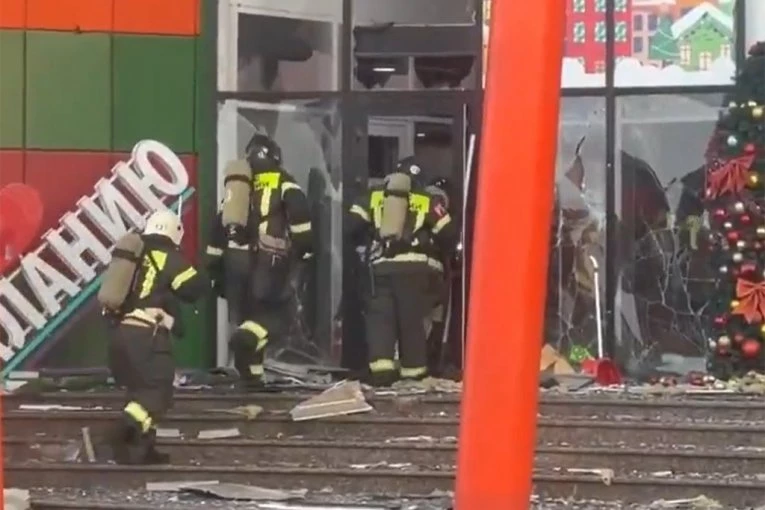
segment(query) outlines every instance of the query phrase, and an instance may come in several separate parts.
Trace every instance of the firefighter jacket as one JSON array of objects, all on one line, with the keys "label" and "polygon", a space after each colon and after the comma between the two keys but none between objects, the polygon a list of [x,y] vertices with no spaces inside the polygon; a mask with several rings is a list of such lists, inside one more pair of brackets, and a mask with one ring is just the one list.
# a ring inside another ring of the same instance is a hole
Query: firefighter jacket
[{"label": "firefighter jacket", "polygon": [[147,325],[162,326],[181,336],[179,301],[191,303],[203,297],[210,287],[209,279],[197,271],[186,259],[169,238],[159,235],[145,235],[143,238],[145,245],[144,255],[138,268],[133,289],[128,299],[128,311],[123,318],[146,323]]},{"label": "firefighter jacket", "polygon": [[[250,204],[250,215],[247,231],[249,239],[244,240],[254,248],[259,238],[266,236],[281,239],[289,239],[292,251],[301,258],[313,252],[313,236],[310,215],[310,208],[304,192],[289,173],[281,168],[270,171],[257,172],[253,174],[253,185]],[[230,240],[223,226],[219,212],[212,222],[206,254],[209,258],[208,264],[214,280],[222,269],[222,255]]]},{"label": "firefighter jacket", "polygon": [[442,252],[450,252],[456,243],[457,231],[451,217],[441,201],[422,191],[415,190],[409,193],[409,214],[401,242],[396,250],[390,254],[379,251],[379,232],[383,213],[382,208],[385,190],[376,186],[364,194],[352,205],[345,223],[345,235],[350,242],[356,245],[366,244],[368,248],[367,262],[379,273],[385,273],[426,269],[431,255],[435,250]]}]

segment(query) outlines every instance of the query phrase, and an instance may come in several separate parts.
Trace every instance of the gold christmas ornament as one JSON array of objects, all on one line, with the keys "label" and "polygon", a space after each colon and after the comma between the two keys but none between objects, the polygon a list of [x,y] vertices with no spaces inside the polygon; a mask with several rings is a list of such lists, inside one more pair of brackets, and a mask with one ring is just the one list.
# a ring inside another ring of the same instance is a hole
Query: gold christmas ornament
[{"label": "gold christmas ornament", "polygon": [[727,336],[720,336],[718,340],[718,345],[722,347],[726,347],[730,346],[731,342],[730,338]]},{"label": "gold christmas ornament", "polygon": [[765,237],[765,226],[761,226],[756,228],[756,234],[760,237]]},{"label": "gold christmas ornament", "polygon": [[754,186],[758,185],[759,181],[759,176],[755,173],[751,172],[748,176],[748,181],[751,186]]},{"label": "gold christmas ornament", "polygon": [[737,300],[732,300],[730,303],[730,307],[733,311],[734,310],[740,305],[740,302]]},{"label": "gold christmas ornament", "polygon": [[752,109],[752,117],[755,119],[759,119],[763,118],[764,115],[765,117],[765,109],[761,106],[757,106]]}]

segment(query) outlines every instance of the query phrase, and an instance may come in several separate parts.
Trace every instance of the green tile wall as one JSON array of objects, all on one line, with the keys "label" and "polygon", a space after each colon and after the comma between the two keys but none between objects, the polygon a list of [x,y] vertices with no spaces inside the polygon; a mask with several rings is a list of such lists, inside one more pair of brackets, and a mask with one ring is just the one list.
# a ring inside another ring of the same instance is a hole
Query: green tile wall
[{"label": "green tile wall", "polygon": [[26,149],[111,150],[111,131],[111,34],[84,34],[56,32],[28,31],[26,49]]},{"label": "green tile wall", "polygon": [[23,144],[23,126],[24,52],[24,32],[15,30],[2,30],[0,34],[0,148],[21,148]]},{"label": "green tile wall", "polygon": [[113,41],[113,150],[130,150],[138,140],[149,138],[163,142],[177,153],[193,152],[194,146],[195,62],[196,38],[187,37],[115,35]]}]

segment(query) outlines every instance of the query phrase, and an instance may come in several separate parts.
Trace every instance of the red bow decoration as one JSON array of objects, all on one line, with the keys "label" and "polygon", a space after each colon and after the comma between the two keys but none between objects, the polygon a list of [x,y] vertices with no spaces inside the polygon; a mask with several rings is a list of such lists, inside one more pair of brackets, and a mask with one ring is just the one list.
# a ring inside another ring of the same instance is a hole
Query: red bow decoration
[{"label": "red bow decoration", "polygon": [[733,313],[743,315],[746,322],[751,323],[763,321],[765,318],[765,281],[755,282],[743,279],[738,279],[736,286],[736,293],[739,303],[733,311]]},{"label": "red bow decoration", "polygon": [[745,155],[728,161],[718,169],[711,170],[708,177],[708,183],[707,190],[709,198],[715,198],[726,193],[739,193],[745,188],[748,178],[748,172],[754,161],[754,155]]}]

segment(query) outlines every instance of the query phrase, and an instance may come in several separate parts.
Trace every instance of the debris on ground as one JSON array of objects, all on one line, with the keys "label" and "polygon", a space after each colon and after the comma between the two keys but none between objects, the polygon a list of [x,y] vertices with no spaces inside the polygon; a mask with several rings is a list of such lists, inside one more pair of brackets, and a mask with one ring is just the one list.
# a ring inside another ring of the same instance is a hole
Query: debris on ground
[{"label": "debris on ground", "polygon": [[244,417],[248,420],[253,420],[263,412],[263,408],[257,405],[253,404],[249,404],[232,408],[224,409],[209,409],[208,412],[214,413],[218,413],[231,414],[240,416]]},{"label": "debris on ground", "polygon": [[202,496],[235,501],[286,501],[300,499],[304,499],[308,491],[304,489],[296,490],[285,490],[271,489],[255,486],[231,483],[218,483],[216,484],[206,484],[202,485],[196,484],[188,485],[182,488],[182,491]]},{"label": "debris on ground", "polygon": [[90,432],[90,428],[86,426],[81,428],[82,441],[86,456],[86,460],[90,463],[96,462],[95,452]]},{"label": "debris on ground", "polygon": [[432,377],[426,377],[425,379],[418,381],[403,380],[397,382],[392,385],[390,390],[376,390],[374,393],[379,396],[388,395],[397,395],[435,393],[461,393],[463,383],[447,379],[443,379]]},{"label": "debris on ground", "polygon": [[572,474],[590,474],[599,476],[601,480],[605,485],[610,486],[612,482],[615,475],[614,470],[609,468],[567,468],[566,471]]},{"label": "debris on ground", "polygon": [[241,437],[241,433],[238,428],[232,428],[228,429],[216,429],[200,430],[198,434],[197,439],[217,439],[234,438]]},{"label": "debris on ground", "polygon": [[318,395],[312,397],[294,407],[290,412],[293,421],[301,421],[368,412],[373,410],[366,400],[358,381],[341,381]]},{"label": "debris on ground", "polygon": [[156,437],[159,438],[169,439],[174,438],[181,438],[182,435],[179,429],[173,428],[156,428]]},{"label": "debris on ground", "polygon": [[710,510],[724,509],[724,507],[718,502],[705,496],[701,495],[700,496],[693,498],[673,500],[659,500],[652,503],[648,508],[655,509]]},{"label": "debris on ground", "polygon": [[180,492],[187,487],[194,486],[203,486],[219,484],[221,482],[217,481],[200,481],[160,482],[147,482],[145,488],[146,491],[153,492]]},{"label": "debris on ground", "polygon": [[27,510],[31,509],[30,494],[29,490],[24,490],[12,488],[3,489],[3,510]]}]

